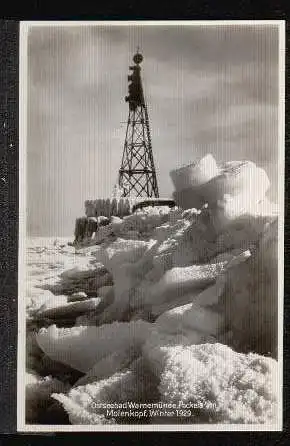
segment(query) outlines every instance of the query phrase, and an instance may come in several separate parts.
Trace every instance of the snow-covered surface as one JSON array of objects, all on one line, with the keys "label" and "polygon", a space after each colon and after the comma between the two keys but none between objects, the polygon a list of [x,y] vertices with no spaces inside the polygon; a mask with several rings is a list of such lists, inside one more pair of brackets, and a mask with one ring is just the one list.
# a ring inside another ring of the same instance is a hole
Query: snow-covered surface
[{"label": "snow-covered surface", "polygon": [[277,382],[278,374],[277,363],[271,358],[264,358],[255,354],[240,354],[235,352],[227,346],[217,343],[212,344],[190,345],[179,344],[171,346],[159,346],[154,344],[147,347],[146,354],[153,373],[158,375],[159,381],[159,390],[161,399],[168,402],[174,402],[178,405],[189,403],[195,404],[200,408],[200,412],[192,410],[192,422],[197,422],[200,418],[207,422],[232,423],[270,423],[274,421],[277,414]]},{"label": "snow-covered surface", "polygon": [[[262,424],[275,422],[278,408],[277,393],[277,363],[272,359],[253,354],[244,355],[235,352],[227,346],[219,344],[185,345],[181,344],[162,347],[157,343],[152,345],[144,353],[144,359],[132,360],[131,365],[119,372],[120,362],[114,363],[115,372],[106,377],[96,375],[95,380],[81,381],[66,394],[57,392],[51,396],[62,403],[68,413],[72,424],[108,424],[113,422],[128,423],[128,418],[122,421],[121,416],[106,416],[107,411],[101,405],[112,402],[126,405],[127,401],[151,403],[175,404],[178,409],[191,408],[186,418],[187,423],[238,423]],[[169,423],[168,418],[157,411],[149,417],[149,410],[141,412],[144,422],[159,423]],[[169,418],[170,422],[180,423],[180,417],[176,415]],[[112,363],[107,367],[112,369]]]},{"label": "snow-covered surface", "polygon": [[[166,207],[147,207],[123,218],[116,217],[80,246],[72,247],[61,240],[29,239],[27,249],[27,266],[26,289],[20,291],[27,309],[27,367],[37,387],[44,377],[50,375],[42,404],[51,404],[51,397],[60,404],[58,410],[66,410],[71,424],[150,423],[276,423],[278,414],[277,365],[277,213],[274,205],[263,197],[267,188],[266,176],[252,163],[227,163],[219,168],[219,174],[206,182],[212,203],[186,210]],[[130,401],[195,402],[200,407],[192,409],[190,417],[157,415],[141,420],[135,417],[109,416],[93,407],[92,403]],[[262,192],[249,194],[249,172],[263,184]],[[28,420],[41,421],[37,416],[38,401],[31,411],[28,406]],[[253,201],[242,210],[241,198],[247,194]],[[41,399],[42,392],[30,392],[29,401]],[[63,388],[57,387],[59,380]]]}]

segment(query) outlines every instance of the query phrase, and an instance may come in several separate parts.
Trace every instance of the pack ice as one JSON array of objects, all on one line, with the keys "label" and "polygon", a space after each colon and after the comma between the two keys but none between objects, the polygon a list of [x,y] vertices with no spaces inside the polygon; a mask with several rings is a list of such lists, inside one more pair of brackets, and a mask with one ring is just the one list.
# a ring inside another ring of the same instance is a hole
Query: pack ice
[{"label": "pack ice", "polygon": [[[175,189],[176,208],[148,207],[120,217],[113,218],[77,248],[62,247],[58,244],[32,247],[28,250],[27,306],[29,354],[28,373],[39,374],[38,380],[47,379],[45,398],[55,408],[66,410],[71,424],[101,424],[141,422],[120,417],[110,418],[100,409],[92,409],[92,402],[171,401],[195,404],[189,419],[174,417],[174,423],[235,423],[276,424],[278,414],[277,362],[278,254],[278,207],[267,199],[266,193],[270,185],[266,172],[250,161],[235,161],[218,164],[210,154],[200,160],[170,173]],[[172,423],[173,419],[155,416],[144,419],[143,423]],[[36,387],[29,385],[29,402],[35,389],[35,399],[39,402],[40,394],[36,380]],[[99,216],[96,202],[86,204],[88,213]],[[51,371],[43,366],[44,362],[51,365]]]}]

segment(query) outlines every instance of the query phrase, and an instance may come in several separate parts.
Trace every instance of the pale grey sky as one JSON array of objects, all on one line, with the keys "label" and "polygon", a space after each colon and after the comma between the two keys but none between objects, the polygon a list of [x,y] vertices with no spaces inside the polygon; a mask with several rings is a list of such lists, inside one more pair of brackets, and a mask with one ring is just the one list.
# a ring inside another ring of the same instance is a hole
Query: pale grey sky
[{"label": "pale grey sky", "polygon": [[151,124],[153,153],[157,170],[160,194],[166,197],[171,196],[173,188],[169,175],[170,170],[189,163],[207,153],[212,153],[218,161],[248,159],[266,169],[272,183],[271,197],[276,195],[278,142],[278,25],[178,26],[80,26],[76,22],[76,26],[31,26],[28,39],[28,194],[27,198],[28,218],[28,230],[31,235],[52,236],[68,236],[73,234],[75,218],[84,214],[84,200],[111,196],[121,162],[128,110],[124,97],[127,93],[127,76],[134,52],[139,44],[144,60],[142,64],[142,76]]}]

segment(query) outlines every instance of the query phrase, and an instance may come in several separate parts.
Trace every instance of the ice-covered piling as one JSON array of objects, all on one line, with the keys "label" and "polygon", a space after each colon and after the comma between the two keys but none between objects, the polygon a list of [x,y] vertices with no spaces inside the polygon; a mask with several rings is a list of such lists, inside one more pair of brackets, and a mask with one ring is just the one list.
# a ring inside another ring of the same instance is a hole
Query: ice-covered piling
[{"label": "ice-covered piling", "polygon": [[85,200],[85,213],[87,217],[98,217],[103,216],[109,218],[112,216],[117,216],[122,218],[127,215],[129,215],[134,204],[135,200],[127,198],[118,198],[120,199],[112,198],[113,199],[107,198],[107,199]]}]

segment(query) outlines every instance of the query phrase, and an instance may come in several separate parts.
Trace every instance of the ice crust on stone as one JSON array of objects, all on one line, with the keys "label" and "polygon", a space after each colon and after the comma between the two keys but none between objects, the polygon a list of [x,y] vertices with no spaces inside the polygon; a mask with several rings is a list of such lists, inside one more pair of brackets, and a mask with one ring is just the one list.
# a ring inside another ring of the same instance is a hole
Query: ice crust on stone
[{"label": "ice crust on stone", "polygon": [[141,320],[127,323],[120,323],[116,322],[99,326],[82,326],[67,328],[59,328],[54,324],[47,329],[43,328],[37,333],[37,341],[42,350],[53,359],[85,373],[94,366],[94,364],[105,356],[117,351],[125,350],[130,346],[138,348],[145,341],[151,329],[151,324]]},{"label": "ice crust on stone", "polygon": [[69,296],[67,300],[69,301],[67,302],[72,302],[86,300],[87,298],[87,294],[84,292],[79,291],[81,292],[72,293],[71,296]]},{"label": "ice crust on stone", "polygon": [[38,312],[38,317],[50,318],[51,319],[70,317],[76,317],[84,313],[91,311],[96,310],[100,304],[102,300],[101,298],[93,298],[89,299],[80,301],[67,303],[64,305],[58,305],[57,307],[53,307],[47,308]]}]

